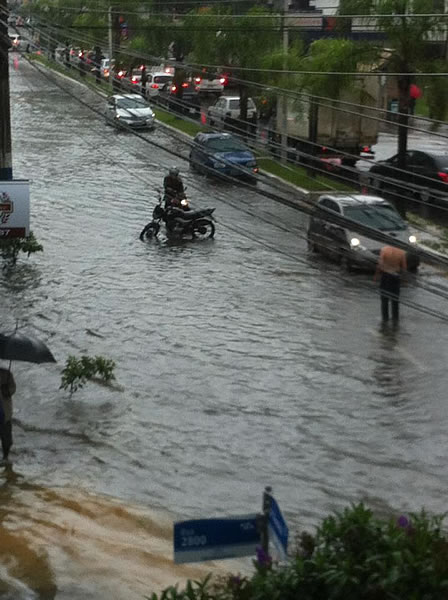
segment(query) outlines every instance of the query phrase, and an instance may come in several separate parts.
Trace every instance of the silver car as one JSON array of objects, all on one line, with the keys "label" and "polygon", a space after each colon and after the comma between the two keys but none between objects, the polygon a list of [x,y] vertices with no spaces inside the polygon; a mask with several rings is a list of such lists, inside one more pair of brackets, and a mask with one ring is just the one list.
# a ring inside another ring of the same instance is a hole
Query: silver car
[{"label": "silver car", "polygon": [[[344,226],[331,222],[331,213],[345,217],[358,223],[378,230],[398,240],[412,244],[417,242],[416,236],[410,232],[407,224],[401,217],[392,204],[380,197],[360,194],[351,195],[323,195],[319,197],[315,213],[310,219],[307,238],[309,249],[314,252],[319,252],[337,260],[349,270],[355,267],[370,270],[375,270],[381,249],[385,244],[357,233]],[[407,258],[408,270],[416,271],[419,264],[419,256],[409,252]]]},{"label": "silver car", "polygon": [[155,114],[147,102],[139,94],[117,94],[110,97],[107,102],[106,115],[106,123],[114,125],[118,127],[145,128],[153,128],[155,124]]}]

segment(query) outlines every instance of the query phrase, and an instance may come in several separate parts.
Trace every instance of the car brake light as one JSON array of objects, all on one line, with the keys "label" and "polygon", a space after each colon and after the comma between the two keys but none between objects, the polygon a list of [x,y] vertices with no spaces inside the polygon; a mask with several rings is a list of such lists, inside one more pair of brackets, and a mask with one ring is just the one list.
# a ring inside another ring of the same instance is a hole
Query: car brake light
[{"label": "car brake light", "polygon": [[371,149],[370,146],[365,146],[362,148],[362,152],[365,153],[371,153]]},{"label": "car brake light", "polygon": [[324,146],[321,148],[322,152],[325,152],[323,153],[327,152],[328,148]]},{"label": "car brake light", "polygon": [[175,86],[174,84],[172,87],[171,85],[171,90],[172,92],[176,92],[177,88],[176,84]]},{"label": "car brake light", "polygon": [[143,70],[145,67],[145,65],[141,65],[140,68],[140,70]]},{"label": "car brake light", "polygon": [[[151,86],[151,88],[156,89],[160,88],[158,87],[160,86],[156,83],[153,83]],[[173,87],[175,87],[174,85]],[[175,91],[174,89],[173,91]]]},{"label": "car brake light", "polygon": [[188,88],[189,84],[188,82],[183,82],[182,85],[183,88]]},{"label": "car brake light", "polygon": [[222,77],[219,80],[219,82],[223,85],[225,85],[226,81],[226,78]]},{"label": "car brake light", "polygon": [[124,72],[123,71],[119,71],[117,76],[120,78],[122,78],[124,76]]},{"label": "car brake light", "polygon": [[444,183],[448,183],[448,173],[442,172],[438,172],[438,176]]},{"label": "car brake light", "polygon": [[195,80],[194,78],[195,83],[199,84],[201,81],[201,77],[195,77]]},{"label": "car brake light", "polygon": [[133,82],[131,83],[137,83],[138,81],[137,77],[132,77],[131,81]]}]

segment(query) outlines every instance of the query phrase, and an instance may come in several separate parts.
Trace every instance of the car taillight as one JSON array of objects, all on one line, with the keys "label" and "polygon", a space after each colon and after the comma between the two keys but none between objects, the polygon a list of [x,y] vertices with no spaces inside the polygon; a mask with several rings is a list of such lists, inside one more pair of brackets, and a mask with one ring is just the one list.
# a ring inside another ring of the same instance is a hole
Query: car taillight
[{"label": "car taillight", "polygon": [[131,83],[137,83],[138,81],[138,80],[136,77],[132,77],[131,81],[133,82]]},{"label": "car taillight", "polygon": [[189,83],[187,82],[183,82],[182,85],[183,88],[187,88],[189,87]]},{"label": "car taillight", "polygon": [[219,82],[223,85],[227,84],[226,83],[226,78],[222,77],[219,80]]},{"label": "car taillight", "polygon": [[[153,83],[151,86],[151,88],[156,89],[160,88],[158,87],[160,86],[156,83]],[[176,90],[171,90],[174,91]],[[174,85],[173,87],[175,87]]]},{"label": "car taillight", "polygon": [[321,148],[321,150],[323,153],[327,152],[328,148],[324,146]]},{"label": "car taillight", "polygon": [[117,75],[119,77],[117,78],[122,78],[124,76],[124,72],[123,71],[119,71]]},{"label": "car taillight", "polygon": [[201,78],[199,77],[195,77],[195,78],[194,80],[196,84],[199,84],[201,82]]},{"label": "car taillight", "polygon": [[172,87],[171,85],[171,90],[172,92],[176,92],[177,88],[176,84],[175,86],[174,84]]},{"label": "car taillight", "polygon": [[109,69],[104,69],[104,75],[105,77],[109,76]]},{"label": "car taillight", "polygon": [[363,147],[362,148],[362,152],[365,153],[371,153],[371,149],[370,146],[365,146]]},{"label": "car taillight", "polygon": [[444,183],[448,183],[448,173],[442,172],[438,172],[438,176]]},{"label": "car taillight", "polygon": [[143,70],[145,67],[145,65],[141,65],[140,68],[140,70]]}]

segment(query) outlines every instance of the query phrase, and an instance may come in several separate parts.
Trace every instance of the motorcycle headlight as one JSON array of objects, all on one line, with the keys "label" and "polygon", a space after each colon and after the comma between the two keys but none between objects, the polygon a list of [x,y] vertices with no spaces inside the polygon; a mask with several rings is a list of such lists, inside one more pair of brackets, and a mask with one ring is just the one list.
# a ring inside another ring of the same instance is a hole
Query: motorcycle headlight
[{"label": "motorcycle headlight", "polygon": [[415,235],[410,235],[409,238],[409,243],[414,244],[417,242],[417,239]]}]

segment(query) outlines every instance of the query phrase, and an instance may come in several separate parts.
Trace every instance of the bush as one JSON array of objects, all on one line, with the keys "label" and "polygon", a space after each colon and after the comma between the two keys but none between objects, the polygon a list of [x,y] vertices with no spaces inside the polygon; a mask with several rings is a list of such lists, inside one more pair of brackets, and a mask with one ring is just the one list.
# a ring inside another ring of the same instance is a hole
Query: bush
[{"label": "bush", "polygon": [[26,253],[29,257],[31,253],[43,251],[43,247],[36,239],[32,231],[30,231],[29,236],[25,238],[14,238],[0,239],[0,253],[2,257],[8,263],[5,263],[4,268],[11,264],[14,265],[17,261],[18,256],[20,252]]},{"label": "bush", "polygon": [[112,359],[107,359],[101,356],[90,357],[86,355],[81,356],[79,359],[72,355],[70,355],[62,372],[62,377],[60,389],[69,390],[71,395],[78,389],[82,387],[89,380],[98,379],[107,383],[115,379],[114,371],[115,367],[115,363]]},{"label": "bush", "polygon": [[395,520],[378,519],[362,503],[326,518],[318,528],[316,534],[303,533],[298,540],[294,555],[287,566],[272,565],[267,569],[258,567],[252,577],[231,576],[212,581],[208,578],[201,582],[189,582],[184,590],[179,591],[176,587],[167,588],[160,596],[153,594],[150,600],[372,600],[442,600],[448,598],[448,542],[441,529],[443,517],[431,517],[424,512]]}]

